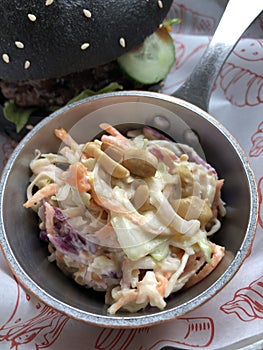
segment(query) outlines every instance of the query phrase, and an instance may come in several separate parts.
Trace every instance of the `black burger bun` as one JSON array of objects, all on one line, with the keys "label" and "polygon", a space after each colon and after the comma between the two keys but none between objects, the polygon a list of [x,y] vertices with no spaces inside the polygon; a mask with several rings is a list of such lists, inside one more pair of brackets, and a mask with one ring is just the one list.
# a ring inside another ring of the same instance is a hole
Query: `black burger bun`
[{"label": "black burger bun", "polygon": [[171,0],[31,0],[2,0],[0,4],[1,17],[0,26],[0,79],[8,81],[20,81],[32,79],[45,79],[61,77],[74,72],[80,72],[86,69],[110,62],[138,45],[149,35],[155,31],[165,18],[173,1]]}]

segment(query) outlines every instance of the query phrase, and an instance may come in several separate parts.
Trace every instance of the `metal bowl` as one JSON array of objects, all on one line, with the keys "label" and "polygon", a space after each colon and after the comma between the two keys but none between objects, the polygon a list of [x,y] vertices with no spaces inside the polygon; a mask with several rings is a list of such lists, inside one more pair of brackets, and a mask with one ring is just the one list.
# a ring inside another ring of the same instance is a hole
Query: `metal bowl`
[{"label": "metal bowl", "polygon": [[[7,163],[1,179],[1,201],[0,242],[8,263],[21,284],[43,302],[75,319],[95,325],[114,327],[140,327],[156,324],[176,318],[191,311],[208,300],[225,286],[237,272],[248,253],[254,236],[257,218],[257,193],[253,174],[243,151],[231,134],[216,120],[198,107],[179,99],[162,94],[146,92],[119,92],[92,97],[63,108],[41,122],[22,140]],[[227,205],[227,213],[220,230],[214,238],[215,242],[226,247],[226,255],[219,265],[209,276],[193,287],[170,296],[167,301],[167,307],[162,311],[152,308],[132,314],[121,312],[114,316],[107,315],[104,299],[104,295],[78,286],[68,278],[53,264],[47,261],[47,247],[38,239],[38,220],[34,212],[23,207],[26,197],[26,191],[30,175],[29,162],[33,158],[35,149],[39,149],[43,152],[56,152],[61,145],[53,133],[55,128],[64,127],[79,142],[85,142],[92,139],[100,133],[99,124],[106,121],[119,127],[123,131],[145,124],[157,128],[177,141],[190,144],[218,171],[219,177],[225,179],[222,196]]]}]

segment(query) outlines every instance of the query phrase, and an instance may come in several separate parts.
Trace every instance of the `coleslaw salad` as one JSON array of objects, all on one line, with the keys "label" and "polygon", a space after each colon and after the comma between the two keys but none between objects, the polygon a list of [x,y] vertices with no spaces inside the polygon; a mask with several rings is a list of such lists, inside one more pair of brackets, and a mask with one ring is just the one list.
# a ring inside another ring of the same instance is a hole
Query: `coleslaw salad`
[{"label": "coleslaw salad", "polygon": [[105,292],[105,302],[109,314],[114,314],[120,309],[136,312],[148,306],[164,309],[166,305],[166,298],[177,291],[191,286],[207,276],[217,265],[224,256],[224,248],[211,242],[211,237],[221,228],[221,221],[226,212],[224,203],[221,198],[221,191],[224,181],[218,178],[216,170],[187,145],[173,142],[149,127],[145,126],[140,130],[132,130],[126,137],[108,123],[102,123],[101,128],[105,131],[100,138],[83,144],[77,142],[63,129],[55,129],[55,134],[64,143],[57,153],[42,153],[39,149],[30,164],[32,175],[27,191],[27,200],[24,204],[24,208],[32,208],[39,217],[40,238],[47,242],[50,262],[55,262],[60,269],[82,286]]}]

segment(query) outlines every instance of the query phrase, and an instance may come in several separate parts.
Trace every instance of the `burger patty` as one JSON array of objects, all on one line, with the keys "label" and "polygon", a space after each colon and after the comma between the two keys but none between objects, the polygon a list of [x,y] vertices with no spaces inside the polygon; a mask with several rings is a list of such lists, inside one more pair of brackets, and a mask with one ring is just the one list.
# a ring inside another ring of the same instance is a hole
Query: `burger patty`
[{"label": "burger patty", "polygon": [[[0,80],[0,131],[6,134],[14,140],[19,141],[25,136],[28,131],[45,117],[50,114],[50,107],[61,107],[68,103],[73,98],[86,89],[98,91],[112,82],[117,82],[126,90],[139,89],[143,90],[160,91],[162,83],[149,86],[144,86],[129,79],[122,73],[116,61],[111,62],[94,68],[88,69],[83,72],[70,74],[62,78],[39,80],[28,80],[15,82],[11,82]],[[15,124],[6,119],[3,112],[3,107],[6,100],[13,100],[18,106],[25,107],[36,107],[36,111],[29,118],[27,125],[18,133],[17,133]]]},{"label": "burger patty", "polygon": [[[30,80],[14,82],[11,82],[0,80],[0,89],[5,99],[10,100],[14,100],[17,105],[24,107],[35,106],[40,107],[59,106],[63,106],[71,99],[76,96],[85,89],[89,89],[97,91],[106,86],[111,82],[117,82],[127,90],[144,88],[143,86],[132,81],[123,75],[116,61],[114,61],[104,65],[89,69],[82,72],[71,74],[61,78],[42,80]],[[159,90],[157,89],[153,87],[152,90]]]}]

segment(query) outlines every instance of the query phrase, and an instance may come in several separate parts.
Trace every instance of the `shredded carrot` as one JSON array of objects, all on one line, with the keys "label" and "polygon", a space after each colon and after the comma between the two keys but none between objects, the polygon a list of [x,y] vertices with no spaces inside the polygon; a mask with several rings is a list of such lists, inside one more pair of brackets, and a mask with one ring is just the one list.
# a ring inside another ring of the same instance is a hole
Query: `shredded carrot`
[{"label": "shredded carrot", "polygon": [[27,208],[28,208],[38,203],[42,200],[46,198],[50,197],[56,193],[58,189],[58,185],[54,183],[52,183],[43,187],[36,192],[28,201],[24,203],[24,207]]},{"label": "shredded carrot", "polygon": [[100,195],[99,194],[99,197],[93,187],[91,190],[91,194],[94,201],[97,205],[107,210],[110,210],[117,213],[121,213],[122,215],[136,224],[141,225],[145,225],[145,220],[144,216],[139,214],[136,210],[132,211],[119,204],[108,198]]},{"label": "shredded carrot", "polygon": [[55,132],[54,130],[56,137],[57,137],[62,141],[68,146],[73,149],[76,149],[78,147],[78,143],[67,133],[65,129],[61,128],[59,129],[55,129]]},{"label": "shredded carrot", "polygon": [[131,147],[130,140],[124,136],[115,128],[109,124],[107,123],[101,123],[100,126],[101,128],[110,134],[111,135],[102,135],[101,140],[103,143],[107,143],[113,146],[116,146],[122,150],[126,150],[130,148]]},{"label": "shredded carrot", "polygon": [[88,177],[88,171],[86,167],[80,162],[76,162],[75,164],[71,164],[68,170],[63,173],[64,180],[71,185],[76,187],[80,192],[86,192],[90,190],[91,186]]},{"label": "shredded carrot", "polygon": [[49,234],[53,235],[54,233],[54,213],[55,211],[53,207],[47,202],[45,204],[45,222],[46,232]]},{"label": "shredded carrot", "polygon": [[169,280],[169,279],[172,275],[173,273],[170,271],[164,271],[163,274],[164,277]]},{"label": "shredded carrot", "polygon": [[107,123],[101,123],[100,125],[101,129],[102,129],[106,131],[111,135],[116,137],[120,140],[125,141],[127,141],[127,138],[121,134],[118,130],[109,124]]},{"label": "shredded carrot", "polygon": [[168,280],[167,277],[164,276],[164,274],[158,273],[156,273],[156,278],[158,282],[157,289],[158,292],[163,298],[165,295],[166,288],[168,284]]},{"label": "shredded carrot", "polygon": [[121,297],[118,301],[111,305],[109,309],[108,310],[111,314],[115,314],[122,306],[128,303],[137,299],[138,293],[139,292],[134,291],[134,292]]},{"label": "shredded carrot", "polygon": [[131,146],[128,139],[124,140],[122,140],[114,136],[108,135],[102,135],[101,140],[104,144],[107,144],[111,146],[116,147],[121,151],[125,151],[130,149],[131,147]]},{"label": "shredded carrot", "polygon": [[186,283],[184,287],[184,288],[188,288],[199,282],[211,273],[223,258],[225,254],[225,248],[214,243],[210,242],[210,245],[212,249],[212,257],[211,262],[206,264],[189,279]]}]

